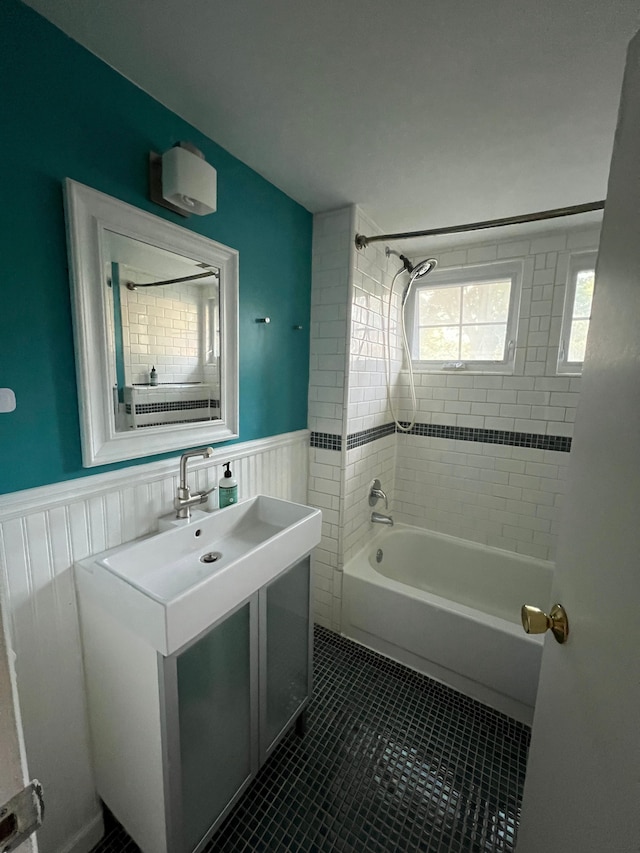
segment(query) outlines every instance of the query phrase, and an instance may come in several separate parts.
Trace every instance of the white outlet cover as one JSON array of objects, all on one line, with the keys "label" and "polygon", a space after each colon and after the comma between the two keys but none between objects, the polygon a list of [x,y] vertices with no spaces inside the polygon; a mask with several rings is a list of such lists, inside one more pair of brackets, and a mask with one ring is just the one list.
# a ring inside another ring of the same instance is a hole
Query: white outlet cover
[{"label": "white outlet cover", "polygon": [[11,412],[16,409],[16,399],[14,391],[9,388],[0,388],[0,413]]}]

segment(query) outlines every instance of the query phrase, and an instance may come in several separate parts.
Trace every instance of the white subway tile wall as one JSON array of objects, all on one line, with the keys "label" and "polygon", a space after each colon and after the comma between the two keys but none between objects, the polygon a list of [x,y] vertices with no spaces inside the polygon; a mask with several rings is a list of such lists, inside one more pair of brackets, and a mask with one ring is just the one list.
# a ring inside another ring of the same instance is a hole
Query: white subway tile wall
[{"label": "white subway tile wall", "polygon": [[[328,628],[336,628],[334,621],[334,613],[337,607],[337,627],[339,628],[339,610],[341,595],[341,575],[338,561],[341,536],[342,491],[342,469],[341,464],[342,454],[338,451],[310,447],[309,454],[309,484],[307,502],[311,505],[322,509],[322,536],[320,545],[314,550],[313,565],[314,617],[316,622]],[[334,598],[339,599],[334,604]]]},{"label": "white subway tile wall", "polygon": [[[402,285],[407,283],[404,274],[396,284],[391,306],[391,323],[388,322],[389,298],[393,275],[403,265],[396,256],[387,257],[385,251],[386,245],[381,242],[353,252],[353,286],[351,296],[350,353],[348,379],[348,418],[347,431],[349,435],[392,421],[387,395],[385,342],[388,325],[390,336],[390,385],[393,392],[398,384],[402,360],[398,330],[398,314]],[[357,209],[355,229],[357,233],[375,234],[380,229]]]},{"label": "white subway tile wall", "polygon": [[[179,475],[177,458],[0,497],[0,592],[6,599],[13,647],[17,655],[16,669],[30,773],[43,783],[48,815],[38,835],[41,849],[52,851],[90,848],[92,835],[99,827],[100,808],[95,796],[88,743],[80,642],[72,563],[89,555],[156,531],[159,516],[170,513]],[[205,489],[217,484],[223,462],[232,459],[241,499],[263,493],[303,503],[307,494],[308,431],[302,431],[216,450],[212,464],[195,464],[189,476],[195,489]]]},{"label": "white subway tile wall", "polygon": [[[360,546],[371,524],[363,513],[370,480],[368,470],[371,466],[391,484],[393,476],[393,436],[347,451],[346,435],[388,423],[391,417],[387,402],[384,354],[383,325],[386,321],[391,274],[401,263],[386,258],[384,244],[376,244],[361,252],[356,251],[354,242],[355,232],[379,233],[379,229],[357,207],[317,215],[314,219],[313,262],[312,269],[311,352],[309,394],[309,428],[318,433],[328,433],[341,438],[341,451],[312,446],[310,453],[309,503],[322,509],[325,516],[321,546],[316,551],[314,562],[315,619],[320,624],[338,631],[341,623],[340,603],[345,546],[350,554]],[[392,306],[392,383],[397,384],[401,364],[396,327],[399,301],[397,296]]]},{"label": "white subway tile wall", "polygon": [[[331,444],[342,441],[345,427],[347,348],[349,321],[349,296],[351,284],[352,246],[350,238],[354,224],[354,208],[314,215],[312,270],[310,364],[308,427],[315,433],[327,433],[334,438]],[[322,538],[313,558],[314,621],[328,628],[340,629],[341,574],[339,562],[343,492],[342,454],[340,450],[332,450],[312,446],[309,450],[309,482],[307,502],[323,510]]]},{"label": "white subway tile wall", "polygon": [[486,443],[404,435],[397,435],[396,518],[401,521],[477,542],[543,559],[553,559],[558,522],[569,453]]},{"label": "white subway tile wall", "polygon": [[[160,383],[203,382],[204,343],[202,339],[203,323],[203,298],[215,292],[204,286],[181,284],[130,291],[122,284],[120,289],[125,379],[128,385],[148,382],[151,367],[155,365]],[[150,281],[155,280],[138,272],[136,280],[143,284],[146,277]]]},{"label": "white subway tile wall", "polygon": [[338,211],[315,215],[314,222],[312,268],[311,321],[309,396],[308,426],[312,431],[342,435],[345,387],[346,356],[348,333],[348,298],[350,279],[351,246],[349,241],[352,225],[352,208],[346,208]]},{"label": "white subway tile wall", "polygon": [[[386,256],[386,243],[380,242],[353,252],[353,278],[350,362],[348,376],[348,411],[347,434],[352,435],[393,421],[387,393],[385,339],[388,326],[390,346],[390,384],[394,405],[399,407],[400,399],[397,395],[402,364],[402,357],[398,323],[401,293],[408,280],[406,274],[401,274],[395,284],[391,306],[391,323],[388,323],[389,298],[394,275],[403,265],[395,255]],[[379,478],[389,501],[389,513],[394,509],[395,434],[392,434],[344,451],[344,494],[342,558],[341,567],[360,549],[375,530],[370,520],[371,510],[367,500],[372,479]],[[356,209],[354,233],[373,235],[382,232],[360,209]],[[384,505],[378,503],[376,510],[385,512]]]},{"label": "white subway tile wall", "polygon": [[[570,253],[598,249],[599,227],[534,235],[526,239],[461,247],[433,253],[441,266],[467,267],[480,262],[505,258],[522,260],[524,271],[514,374],[510,375],[428,372],[417,375],[418,422],[567,437],[572,436],[581,378],[556,375],[562,314]],[[397,520],[553,561],[568,453],[491,444],[399,435],[395,491],[398,504]],[[400,375],[404,391],[403,418],[409,417],[407,373]]]},{"label": "white subway tile wall", "polygon": [[372,479],[378,478],[389,502],[389,510],[385,509],[384,501],[380,498],[375,507],[375,511],[393,515],[398,506],[394,491],[396,459],[396,434],[392,434],[346,452],[345,500],[343,515],[343,565],[362,548],[375,530],[370,520],[372,508],[369,504],[368,498]]}]

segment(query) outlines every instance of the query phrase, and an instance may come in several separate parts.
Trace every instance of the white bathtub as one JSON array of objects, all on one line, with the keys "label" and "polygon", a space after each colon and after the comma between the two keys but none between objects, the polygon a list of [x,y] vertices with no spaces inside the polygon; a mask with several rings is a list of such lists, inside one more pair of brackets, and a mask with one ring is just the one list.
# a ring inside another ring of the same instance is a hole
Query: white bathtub
[{"label": "white bathtub", "polygon": [[[344,569],[342,631],[347,636],[420,671],[525,723],[532,721],[544,637],[525,635],[520,622],[520,608],[525,602],[544,608],[549,605],[553,564],[398,523],[393,529],[383,529]],[[375,559],[379,549],[383,552],[380,563]]]}]

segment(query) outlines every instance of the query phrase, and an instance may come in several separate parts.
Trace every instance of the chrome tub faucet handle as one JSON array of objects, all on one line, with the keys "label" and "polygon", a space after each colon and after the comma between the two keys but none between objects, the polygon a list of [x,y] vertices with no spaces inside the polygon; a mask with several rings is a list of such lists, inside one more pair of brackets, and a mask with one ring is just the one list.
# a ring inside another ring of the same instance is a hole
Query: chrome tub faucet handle
[{"label": "chrome tub faucet handle", "polygon": [[377,504],[378,499],[383,499],[385,502],[385,509],[388,509],[388,501],[386,493],[382,489],[380,480],[376,478],[371,484],[369,494],[369,505],[372,507]]}]

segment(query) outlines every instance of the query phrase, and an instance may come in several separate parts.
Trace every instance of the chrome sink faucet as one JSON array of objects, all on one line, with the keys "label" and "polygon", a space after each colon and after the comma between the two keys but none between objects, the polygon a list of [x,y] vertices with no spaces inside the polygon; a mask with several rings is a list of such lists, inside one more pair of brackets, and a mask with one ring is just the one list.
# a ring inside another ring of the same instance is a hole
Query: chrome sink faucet
[{"label": "chrome sink faucet", "polygon": [[192,494],[187,482],[187,461],[191,458],[199,457],[207,459],[213,456],[213,447],[206,447],[184,453],[181,457],[180,462],[180,480],[176,496],[174,499],[174,507],[176,510],[176,518],[187,519],[191,517],[191,507],[198,504],[204,503],[208,500],[208,496],[215,490],[215,486],[205,491]]}]

